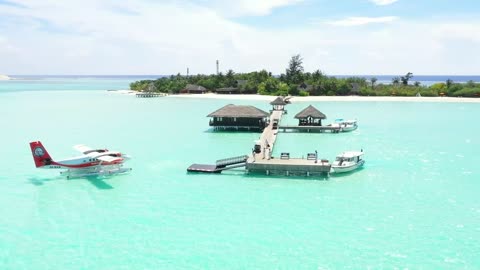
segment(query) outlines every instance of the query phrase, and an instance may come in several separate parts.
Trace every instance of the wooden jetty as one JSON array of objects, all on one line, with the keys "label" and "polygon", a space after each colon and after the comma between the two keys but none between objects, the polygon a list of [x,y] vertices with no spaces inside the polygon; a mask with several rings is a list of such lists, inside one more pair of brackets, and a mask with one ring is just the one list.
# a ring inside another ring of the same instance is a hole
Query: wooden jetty
[{"label": "wooden jetty", "polygon": [[269,175],[304,176],[312,176],[326,174],[330,173],[331,165],[326,159],[318,160],[317,153],[311,153],[307,155],[307,159],[299,158],[290,158],[289,153],[283,153],[278,157],[272,157],[273,148],[278,134],[278,130],[282,126],[276,126],[275,123],[279,124],[284,112],[283,110],[273,110],[270,117],[271,121],[269,125],[264,130],[260,138],[261,149],[261,153],[255,153],[253,152],[246,162],[246,169],[247,173],[263,173]]},{"label": "wooden jetty", "polygon": [[277,126],[274,127],[274,123],[279,123],[281,120],[284,111],[280,111],[274,110],[270,117],[270,123],[266,126],[261,135],[259,140],[260,144],[260,153],[251,153],[257,159],[261,159],[268,158],[271,154],[273,152],[273,148],[275,143],[278,132]]},{"label": "wooden jetty", "polygon": [[136,93],[136,97],[141,98],[151,98],[162,97],[166,95],[162,93],[152,92],[138,92],[140,93]]},{"label": "wooden jetty", "polygon": [[[321,126],[321,120],[326,118],[323,114],[311,106],[306,109],[296,116],[300,121],[299,126],[280,125],[282,117],[286,112],[284,109],[285,103],[278,98],[271,103],[273,109],[269,117],[270,121],[265,122],[265,126],[259,140],[253,149],[250,156],[240,156],[216,161],[215,165],[197,164],[192,165],[186,170],[189,172],[219,173],[224,170],[242,167],[245,167],[247,173],[260,173],[268,175],[303,176],[309,176],[328,175],[331,169],[331,165],[328,160],[318,158],[317,152],[308,154],[306,158],[290,158],[290,153],[283,153],[278,157],[271,156],[279,130],[290,131],[296,130],[340,132],[340,127],[330,126]],[[216,124],[220,126],[226,126],[224,118],[228,118],[228,124],[234,117],[234,123],[239,115],[232,116],[229,110],[225,113],[226,109],[230,109],[234,105],[228,105],[223,108],[209,115],[209,117],[214,117],[214,122],[211,121],[210,125]],[[263,114],[258,116],[263,120],[268,117]],[[243,108],[240,110],[251,111]]]}]

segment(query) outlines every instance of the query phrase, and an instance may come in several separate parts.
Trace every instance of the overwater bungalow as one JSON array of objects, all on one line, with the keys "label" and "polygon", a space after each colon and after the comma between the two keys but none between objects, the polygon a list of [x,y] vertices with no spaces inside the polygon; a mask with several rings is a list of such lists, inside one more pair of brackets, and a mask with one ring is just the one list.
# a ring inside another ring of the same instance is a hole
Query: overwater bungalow
[{"label": "overwater bungalow", "polygon": [[268,122],[269,114],[266,112],[253,106],[237,105],[229,104],[211,113],[206,116],[212,118],[208,124],[213,127],[217,130],[221,129],[226,130],[255,130],[262,131],[267,126]]},{"label": "overwater bungalow", "polygon": [[273,106],[273,110],[277,110],[282,111],[284,110],[285,105],[288,105],[287,104],[283,98],[279,96],[269,104]]},{"label": "overwater bungalow", "polygon": [[205,87],[198,85],[188,84],[185,88],[181,90],[181,93],[198,94],[203,94],[207,92],[207,89]]},{"label": "overwater bungalow", "polygon": [[296,119],[299,119],[299,126],[322,126],[321,119],[326,119],[326,115],[321,112],[317,109],[311,105],[309,105],[309,106],[297,114],[295,116]]}]

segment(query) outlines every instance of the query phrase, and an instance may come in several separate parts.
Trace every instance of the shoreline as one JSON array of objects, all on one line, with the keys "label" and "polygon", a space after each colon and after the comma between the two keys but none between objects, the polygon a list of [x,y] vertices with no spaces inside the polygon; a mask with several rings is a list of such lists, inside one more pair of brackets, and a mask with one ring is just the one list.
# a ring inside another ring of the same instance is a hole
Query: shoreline
[{"label": "shoreline", "polygon": [[[458,103],[480,103],[480,98],[448,97],[412,97],[390,96],[310,96],[304,97],[294,96],[289,99],[293,102],[333,102],[331,101],[340,102],[383,102],[388,101],[397,102],[435,102]],[[276,96],[252,95],[241,95],[235,94],[229,95],[207,94],[181,94],[179,95],[167,95],[166,97],[190,98],[207,99],[239,100],[272,101]]]},{"label": "shoreline", "polygon": [[[480,98],[450,97],[415,97],[393,96],[308,96],[304,97],[296,96],[292,96],[290,100],[293,102],[434,102],[457,103],[480,103]],[[275,96],[270,96],[254,94],[222,94],[208,93],[206,94],[184,94],[166,95],[165,98],[188,98],[205,99],[228,100],[239,100],[246,101],[250,100],[255,101],[271,101],[277,97]],[[117,90],[112,92],[129,95],[135,95],[138,91],[128,90]]]}]

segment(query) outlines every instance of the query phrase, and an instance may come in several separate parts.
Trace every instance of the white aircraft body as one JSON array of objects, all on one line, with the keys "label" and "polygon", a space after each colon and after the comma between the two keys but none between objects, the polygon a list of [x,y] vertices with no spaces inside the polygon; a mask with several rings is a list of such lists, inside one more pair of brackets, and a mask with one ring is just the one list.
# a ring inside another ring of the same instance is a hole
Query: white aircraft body
[{"label": "white aircraft body", "polygon": [[84,145],[77,145],[73,147],[82,154],[79,156],[57,161],[53,160],[45,148],[40,141],[30,142],[30,146],[35,164],[36,168],[55,169],[67,169],[60,173],[68,178],[77,177],[97,176],[106,175],[111,175],[128,172],[132,168],[124,168],[123,165],[126,160],[130,159],[130,157],[119,152],[106,149],[94,149]]}]

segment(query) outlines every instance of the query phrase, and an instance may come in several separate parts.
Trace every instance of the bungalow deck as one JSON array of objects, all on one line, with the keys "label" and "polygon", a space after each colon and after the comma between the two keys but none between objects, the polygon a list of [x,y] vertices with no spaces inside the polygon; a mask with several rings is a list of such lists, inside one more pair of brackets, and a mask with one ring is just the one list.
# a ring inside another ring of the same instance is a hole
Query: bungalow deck
[{"label": "bungalow deck", "polygon": [[296,126],[287,125],[283,126],[280,126],[277,128],[283,132],[319,132],[321,133],[326,132],[337,133],[341,132],[342,128],[341,127],[323,126]]}]

